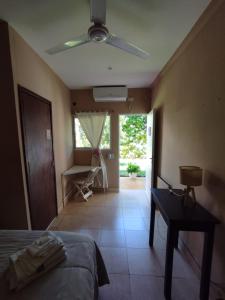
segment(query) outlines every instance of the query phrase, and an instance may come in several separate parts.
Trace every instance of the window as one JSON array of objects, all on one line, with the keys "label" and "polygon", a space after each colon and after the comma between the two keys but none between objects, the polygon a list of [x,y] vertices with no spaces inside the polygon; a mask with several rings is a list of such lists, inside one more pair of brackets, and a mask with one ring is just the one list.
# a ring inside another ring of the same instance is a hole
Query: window
[{"label": "window", "polygon": [[[78,118],[75,117],[74,120],[74,131],[75,139],[74,137],[75,143],[75,147],[78,148],[91,148],[91,146],[82,128],[78,119]],[[110,133],[111,129],[110,122],[110,116],[106,116],[105,126],[104,127],[101,141],[100,146],[101,149],[110,149],[110,139],[111,141]]]}]

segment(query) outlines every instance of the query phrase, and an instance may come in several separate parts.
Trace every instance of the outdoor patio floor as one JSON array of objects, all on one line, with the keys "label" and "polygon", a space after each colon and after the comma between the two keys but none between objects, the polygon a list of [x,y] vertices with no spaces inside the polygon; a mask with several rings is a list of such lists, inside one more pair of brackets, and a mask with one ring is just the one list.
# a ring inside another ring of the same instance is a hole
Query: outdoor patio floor
[{"label": "outdoor patio floor", "polygon": [[120,177],[120,189],[129,189],[136,190],[145,189],[145,177],[129,178],[131,177]]}]

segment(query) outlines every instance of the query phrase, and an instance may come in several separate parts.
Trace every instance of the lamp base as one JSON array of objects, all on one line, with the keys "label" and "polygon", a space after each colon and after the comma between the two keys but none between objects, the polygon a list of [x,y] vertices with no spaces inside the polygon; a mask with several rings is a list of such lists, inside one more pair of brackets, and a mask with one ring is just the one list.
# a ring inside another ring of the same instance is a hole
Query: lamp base
[{"label": "lamp base", "polygon": [[[195,192],[193,187],[187,186],[186,190],[185,188],[184,190],[185,194],[183,198],[183,203],[184,207],[188,207],[190,208],[195,206],[196,202]],[[192,197],[189,195],[191,192],[192,196]]]}]

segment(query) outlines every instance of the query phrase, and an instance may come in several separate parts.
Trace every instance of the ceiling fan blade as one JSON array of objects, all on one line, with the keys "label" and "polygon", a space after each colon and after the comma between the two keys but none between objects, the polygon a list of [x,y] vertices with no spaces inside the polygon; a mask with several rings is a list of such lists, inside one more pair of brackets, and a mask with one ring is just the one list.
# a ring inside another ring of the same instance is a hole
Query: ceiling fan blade
[{"label": "ceiling fan blade", "polygon": [[85,34],[67,41],[64,43],[59,44],[54,47],[51,48],[45,51],[50,55],[54,54],[79,46],[87,43],[90,42],[90,38],[89,38],[88,34]]},{"label": "ceiling fan blade", "polygon": [[106,43],[117,48],[121,48],[120,49],[129,53],[137,56],[143,59],[147,59],[148,58],[150,54],[147,52],[129,42],[128,42],[121,38],[111,33],[105,42]]},{"label": "ceiling fan blade", "polygon": [[106,0],[90,0],[90,20],[96,24],[106,24]]}]

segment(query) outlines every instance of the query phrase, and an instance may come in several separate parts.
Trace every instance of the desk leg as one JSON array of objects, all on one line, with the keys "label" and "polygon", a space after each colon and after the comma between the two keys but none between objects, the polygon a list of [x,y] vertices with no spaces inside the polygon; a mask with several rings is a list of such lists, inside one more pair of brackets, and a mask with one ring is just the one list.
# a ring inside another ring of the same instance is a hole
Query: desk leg
[{"label": "desk leg", "polygon": [[166,255],[165,270],[164,289],[164,295],[166,300],[171,300],[171,295],[172,279],[173,261],[174,247],[176,244],[177,238],[178,236],[177,231],[172,225],[168,225],[167,238]]},{"label": "desk leg", "polygon": [[155,203],[153,199],[153,194],[151,197],[151,209],[150,224],[149,239],[149,246],[152,247],[153,247],[154,232],[155,220]]},{"label": "desk leg", "polygon": [[208,300],[209,298],[210,277],[211,273],[212,255],[213,251],[214,233],[214,225],[213,227],[209,232],[205,232],[203,254],[202,264],[201,273],[200,293],[200,299],[203,300]]}]

